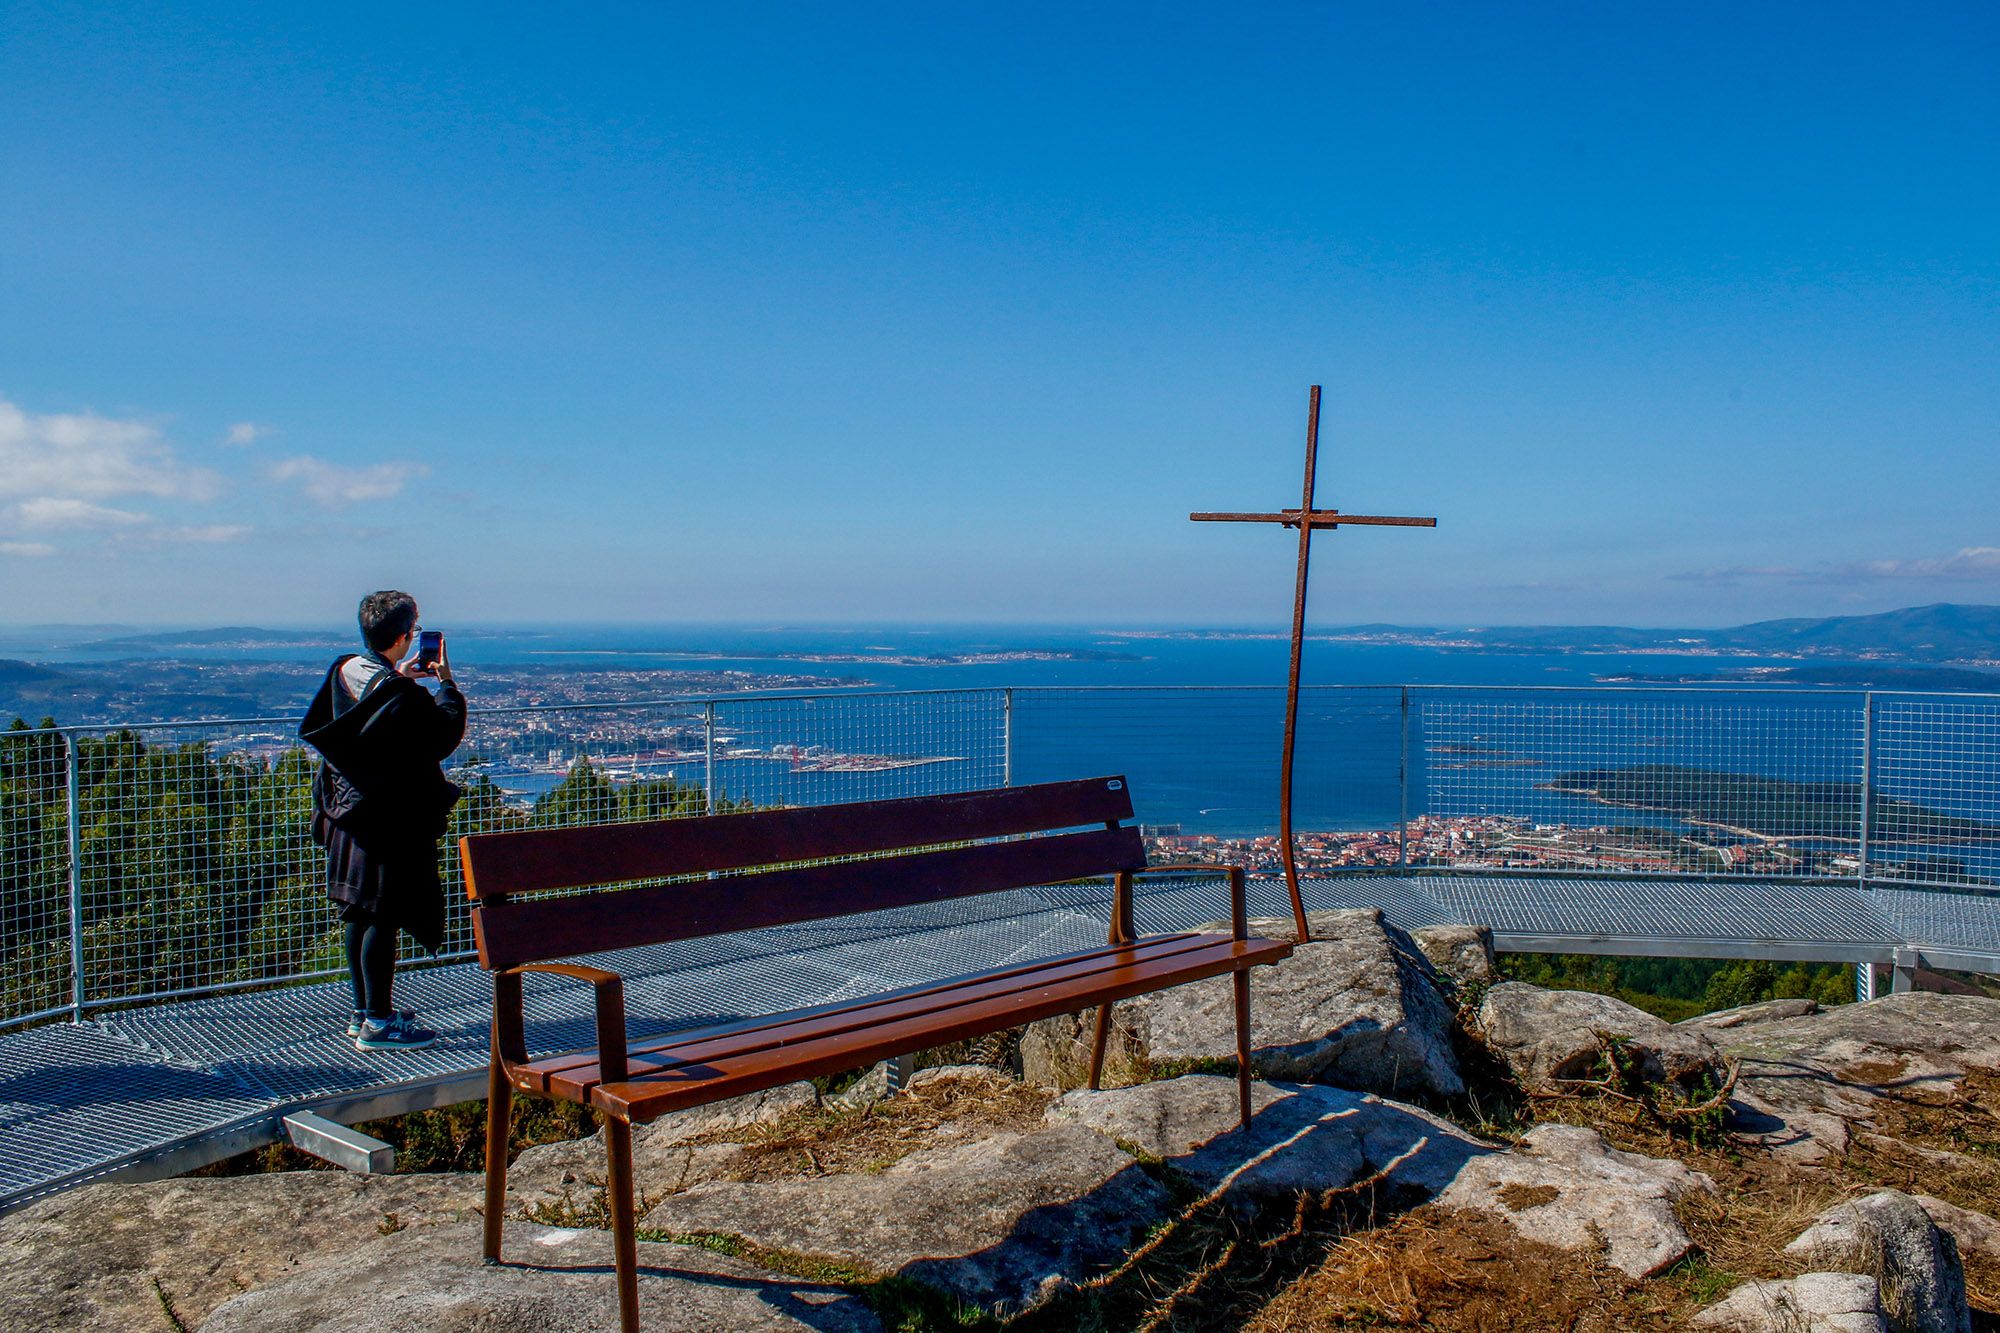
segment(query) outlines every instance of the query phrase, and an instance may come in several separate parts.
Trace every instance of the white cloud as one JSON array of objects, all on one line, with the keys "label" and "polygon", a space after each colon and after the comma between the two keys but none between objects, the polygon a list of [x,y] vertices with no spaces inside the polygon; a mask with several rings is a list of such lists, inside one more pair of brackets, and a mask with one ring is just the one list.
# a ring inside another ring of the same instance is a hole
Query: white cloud
[{"label": "white cloud", "polygon": [[143,420],[110,418],[93,414],[31,414],[0,397],[0,498],[41,496],[92,500],[130,496],[208,500],[218,492],[221,483],[214,473],[182,463],[154,424]]},{"label": "white cloud", "polygon": [[[0,555],[44,557],[59,554],[58,546],[36,539],[48,534],[81,534],[113,548],[124,544],[223,543],[248,535],[251,529],[241,524],[175,522],[131,505],[131,500],[210,501],[222,490],[222,479],[214,472],[183,462],[155,423],[139,418],[115,418],[92,414],[33,414],[0,396]],[[263,429],[244,422],[254,433]]]},{"label": "white cloud", "polygon": [[115,528],[144,525],[152,521],[148,515],[95,504],[71,497],[44,496],[27,500],[13,506],[9,512],[10,526],[31,531],[53,531],[69,529]]},{"label": "white cloud", "polygon": [[274,464],[268,474],[276,481],[297,483],[304,494],[322,506],[336,507],[391,498],[400,493],[408,481],[427,472],[422,464],[393,462],[354,467],[345,467],[308,456],[299,456]]},{"label": "white cloud", "polygon": [[1965,547],[1952,555],[1894,560],[1871,560],[1807,567],[1778,566],[1722,567],[1670,575],[1673,580],[1727,586],[1753,579],[1780,580],[1797,584],[1846,585],[1880,581],[1980,582],[2000,580],[2000,546]]},{"label": "white cloud", "polygon": [[2000,547],[1981,546],[1963,548],[1949,556],[1896,561],[1872,561],[1849,567],[1863,577],[1890,579],[1979,580],[2000,576]]},{"label": "white cloud", "polygon": [[160,527],[146,534],[152,539],[165,542],[203,544],[215,544],[238,540],[249,535],[253,529],[246,525],[218,524]]},{"label": "white cloud", "polygon": [[271,428],[247,421],[231,425],[224,438],[225,444],[241,447],[248,446],[272,433]]}]

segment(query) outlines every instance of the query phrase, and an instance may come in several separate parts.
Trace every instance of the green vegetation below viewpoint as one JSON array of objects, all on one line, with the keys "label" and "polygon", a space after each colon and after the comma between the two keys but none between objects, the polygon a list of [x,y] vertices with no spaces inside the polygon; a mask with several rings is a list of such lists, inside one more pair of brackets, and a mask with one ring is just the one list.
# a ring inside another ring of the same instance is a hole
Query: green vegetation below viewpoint
[{"label": "green vegetation below viewpoint", "polygon": [[1704,1013],[1780,998],[1809,998],[1827,1006],[1853,1001],[1856,988],[1853,966],[1829,964],[1786,964],[1757,960],[1653,959],[1561,954],[1501,954],[1498,963],[1505,978],[1554,989],[1586,991],[1613,996],[1673,1023]]}]

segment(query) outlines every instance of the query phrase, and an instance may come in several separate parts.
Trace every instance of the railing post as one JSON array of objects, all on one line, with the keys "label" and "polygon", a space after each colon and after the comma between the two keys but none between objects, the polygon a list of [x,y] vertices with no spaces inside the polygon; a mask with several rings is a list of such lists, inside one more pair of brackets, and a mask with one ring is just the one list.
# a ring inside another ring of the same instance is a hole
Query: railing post
[{"label": "railing post", "polygon": [[1874,695],[1872,691],[1865,694],[1862,719],[1859,844],[1857,876],[1857,887],[1863,891],[1868,888],[1873,786],[1872,760],[1874,723]]},{"label": "railing post", "polygon": [[705,814],[713,815],[715,811],[715,700],[708,700],[704,706],[704,774]]},{"label": "railing post", "polygon": [[1003,691],[1003,786],[1012,786],[1013,756],[1013,727],[1014,687],[1005,687]]},{"label": "railing post", "polygon": [[1410,692],[1406,684],[1400,688],[1399,795],[1398,844],[1398,868],[1407,868],[1407,836],[1409,809],[1409,718]]},{"label": "railing post", "polygon": [[82,1022],[85,1000],[85,974],[82,915],[83,911],[80,816],[80,762],[78,741],[74,732],[62,732],[65,744],[66,766],[66,820],[70,930],[70,960],[72,971],[71,998],[72,1021]]}]

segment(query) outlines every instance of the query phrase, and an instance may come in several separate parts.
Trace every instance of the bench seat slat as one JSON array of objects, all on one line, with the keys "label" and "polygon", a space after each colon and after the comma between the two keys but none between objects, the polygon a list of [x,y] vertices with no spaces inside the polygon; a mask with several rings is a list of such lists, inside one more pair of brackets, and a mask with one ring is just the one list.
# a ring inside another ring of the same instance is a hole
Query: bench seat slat
[{"label": "bench seat slat", "polygon": [[1222,936],[1165,936],[1053,961],[1048,968],[995,985],[979,986],[984,977],[902,996],[894,1006],[859,1006],[852,1022],[839,1010],[802,1019],[788,1032],[781,1023],[743,1032],[682,1034],[681,1041],[634,1054],[629,1078],[613,1084],[597,1084],[595,1064],[566,1068],[542,1082],[531,1065],[516,1067],[517,1079],[525,1089],[594,1104],[614,1114],[645,1122],[669,1111],[866,1064],[911,1050],[934,1046],[1190,981],[1277,961],[1292,952],[1290,943]]},{"label": "bench seat slat", "polygon": [[[864,1027],[893,1009],[907,1011],[915,1004],[929,1010],[968,1000],[1013,993],[1061,976],[1078,976],[1128,960],[1136,948],[1156,957],[1214,942],[1216,935],[1180,932],[1034,960],[1003,969],[970,974],[881,993],[849,1001],[778,1012],[659,1035],[628,1046],[631,1067],[664,1068],[668,1062],[751,1048]],[[561,1083],[563,1095],[578,1099],[587,1094],[598,1061],[595,1048],[540,1058],[517,1068],[534,1071],[537,1090],[551,1090]]]},{"label": "bench seat slat", "polygon": [[889,859],[841,862],[706,880],[561,897],[482,903],[472,912],[480,959],[488,969],[957,898],[1101,875],[1146,864],[1139,829],[1129,826],[905,855]]},{"label": "bench seat slat", "polygon": [[1289,943],[1255,939],[1240,941],[1220,936],[1209,949],[1168,959],[1138,960],[1112,971],[870,1027],[865,1033],[831,1037],[671,1071],[668,1075],[597,1086],[590,1100],[600,1107],[644,1122],[679,1107],[752,1093],[782,1083],[831,1074],[907,1052],[952,1042],[1184,983],[1278,961],[1292,951]]},{"label": "bench seat slat", "polygon": [[962,793],[644,822],[476,835],[462,841],[468,896],[475,899],[872,853],[957,841],[972,841],[1131,819],[1134,810],[1123,777],[1102,777]]}]

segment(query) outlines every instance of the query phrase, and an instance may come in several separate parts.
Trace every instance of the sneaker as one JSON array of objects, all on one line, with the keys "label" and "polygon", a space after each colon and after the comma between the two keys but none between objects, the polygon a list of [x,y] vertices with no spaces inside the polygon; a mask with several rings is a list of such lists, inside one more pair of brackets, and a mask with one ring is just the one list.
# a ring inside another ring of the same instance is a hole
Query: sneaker
[{"label": "sneaker", "polygon": [[[362,1027],[367,1017],[366,1010],[357,1008],[352,1010],[351,1019],[346,1029],[346,1035],[350,1038],[357,1038],[361,1035]],[[402,1018],[413,1022],[415,1017],[414,1011],[404,1010],[398,1012]]]},{"label": "sneaker", "polygon": [[416,1024],[411,1014],[398,1012],[385,1019],[365,1018],[355,1043],[358,1050],[421,1050],[433,1044],[437,1034]]}]

